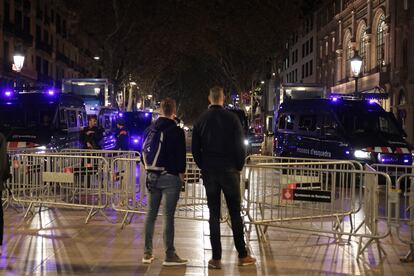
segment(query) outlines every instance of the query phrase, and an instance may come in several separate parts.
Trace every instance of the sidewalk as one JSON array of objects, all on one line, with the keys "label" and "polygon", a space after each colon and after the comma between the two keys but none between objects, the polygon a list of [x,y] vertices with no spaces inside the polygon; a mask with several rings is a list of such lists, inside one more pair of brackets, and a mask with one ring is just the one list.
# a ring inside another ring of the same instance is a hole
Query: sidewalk
[{"label": "sidewalk", "polygon": [[381,263],[376,246],[372,246],[358,263],[355,257],[356,243],[338,245],[333,239],[325,236],[302,234],[271,228],[268,233],[269,243],[260,245],[253,234],[250,246],[258,262],[256,266],[244,267],[237,267],[237,256],[229,228],[224,223],[222,228],[223,260],[223,270],[208,270],[207,263],[211,256],[207,222],[199,222],[187,220],[176,220],[176,247],[179,255],[190,260],[186,267],[165,267],[161,265],[164,257],[162,245],[161,222],[159,218],[154,239],[156,261],[150,265],[143,265],[141,261],[143,248],[143,216],[135,216],[132,224],[121,230],[119,224],[111,224],[101,216],[93,217],[89,224],[84,225],[85,212],[77,210],[63,209],[47,209],[24,222],[21,214],[9,207],[5,212],[5,239],[0,264],[0,275],[172,275],[322,275],[331,274],[364,275],[414,275],[414,263],[399,263],[399,254],[407,253],[407,247],[399,242],[393,237],[389,237],[383,241],[384,248],[388,254]]}]

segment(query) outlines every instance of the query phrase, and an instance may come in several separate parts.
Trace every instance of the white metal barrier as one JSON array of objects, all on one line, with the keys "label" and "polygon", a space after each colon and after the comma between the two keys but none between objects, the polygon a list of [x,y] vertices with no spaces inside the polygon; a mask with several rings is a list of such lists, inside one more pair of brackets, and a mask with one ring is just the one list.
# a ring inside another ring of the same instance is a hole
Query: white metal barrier
[{"label": "white metal barrier", "polygon": [[141,166],[139,158],[117,158],[112,161],[111,168],[111,183],[109,187],[108,194],[111,198],[112,207],[115,211],[124,213],[124,215],[121,224],[122,229],[128,221],[128,217],[130,216],[129,221],[130,222],[134,214],[146,214],[146,194],[145,171]]},{"label": "white metal barrier", "polygon": [[[256,230],[260,239],[265,240],[265,232],[270,226],[300,231],[307,231],[317,233],[333,234],[337,239],[343,235],[350,237],[359,237],[358,256],[363,253],[367,246],[373,242],[377,242],[380,254],[384,252],[378,241],[389,235],[390,229],[385,221],[381,232],[378,226],[378,188],[375,177],[380,174],[388,180],[387,185],[391,185],[389,177],[384,173],[372,171],[362,172],[358,170],[331,168],[331,166],[340,166],[347,165],[345,160],[338,164],[334,162],[304,163],[280,163],[249,165],[245,168],[249,171],[249,184],[248,191],[245,195],[246,210],[251,223],[256,226]],[[357,175],[363,176],[364,190],[363,196],[364,208],[362,214],[356,212],[360,209],[359,194],[356,184]],[[369,239],[363,247],[361,238]],[[353,165],[348,162],[348,167]],[[293,178],[295,183],[290,183]]]},{"label": "white metal barrier", "polygon": [[[139,159],[118,158],[113,160],[111,167],[112,169],[112,184],[110,184],[109,193],[111,197],[113,209],[124,214],[121,224],[122,229],[132,218],[135,214],[146,214],[147,196],[147,191],[145,181],[146,174],[140,163]],[[187,155],[187,164],[184,183],[177,205],[175,216],[177,218],[197,220],[208,220],[208,212],[207,201],[204,187],[202,182],[200,169],[196,165],[190,155]],[[226,217],[227,211],[223,210],[223,217]]]},{"label": "white metal barrier", "polygon": [[[318,233],[332,234],[338,239],[343,236],[359,238],[358,256],[373,242],[377,243],[381,255],[382,251],[379,241],[390,233],[390,225],[396,221],[399,228],[406,223],[410,228],[410,236],[399,235],[399,238],[411,247],[407,259],[411,256],[413,251],[413,195],[411,188],[412,174],[404,174],[394,183],[386,173],[376,171],[368,166],[364,171],[358,162],[324,160],[300,158],[249,156],[241,178],[242,208],[251,225],[256,229],[260,240],[265,241],[268,227],[276,227]],[[7,183],[11,192],[11,199],[15,202],[28,205],[25,218],[35,205],[58,206],[90,209],[86,222],[99,211],[104,215],[103,210],[108,207],[125,214],[122,220],[122,228],[127,222],[129,215],[146,213],[146,199],[145,172],[140,165],[139,154],[134,152],[102,151],[89,150],[83,154],[83,150],[70,149],[61,154],[12,154],[12,169],[13,179]],[[191,155],[187,155],[187,165],[183,190],[180,195],[175,217],[184,219],[207,220],[209,212],[200,170],[196,165]],[[228,221],[228,214],[224,199],[222,199],[222,221]],[[378,177],[384,180],[383,185],[378,185]],[[399,189],[405,191],[401,197],[397,194]],[[379,206],[383,207],[384,213],[379,213]],[[362,238],[368,239],[364,246]],[[378,220],[381,216],[387,220]]]},{"label": "white metal barrier", "polygon": [[3,208],[6,209],[9,207],[13,207],[16,211],[17,209],[16,202],[14,201],[12,196],[11,185],[16,177],[13,169],[14,165],[15,165],[13,160],[17,155],[22,154],[35,154],[54,153],[57,151],[53,149],[31,148],[10,148],[6,150],[8,155],[10,166],[10,172],[12,176],[11,178],[6,181],[5,185],[5,189],[2,194],[2,200]]},{"label": "white metal barrier", "polygon": [[[399,259],[404,262],[412,261],[414,256],[414,183],[413,185],[414,178],[414,174],[405,174],[400,176],[397,180],[396,185],[396,189],[398,193],[398,197],[396,209],[397,216],[397,235],[400,241],[408,245],[409,246],[409,250],[406,255]],[[403,227],[405,231],[401,231]]]},{"label": "white metal barrier", "polygon": [[109,164],[104,158],[91,156],[86,157],[66,155],[40,154],[21,154],[13,157],[12,164],[13,179],[9,184],[13,200],[19,203],[28,204],[28,207],[24,217],[31,211],[35,204],[42,206],[59,206],[90,209],[86,220],[86,224],[92,216],[99,212],[104,215],[102,211],[108,204],[108,198],[105,192],[107,189]]},{"label": "white metal barrier", "polygon": [[128,159],[140,158],[140,154],[138,151],[134,151],[112,150],[106,150],[84,149],[79,149],[73,148],[75,149],[63,149],[58,153],[62,155],[83,156],[95,156],[104,158],[108,163],[110,166],[112,163],[112,161],[118,158],[130,158]]}]

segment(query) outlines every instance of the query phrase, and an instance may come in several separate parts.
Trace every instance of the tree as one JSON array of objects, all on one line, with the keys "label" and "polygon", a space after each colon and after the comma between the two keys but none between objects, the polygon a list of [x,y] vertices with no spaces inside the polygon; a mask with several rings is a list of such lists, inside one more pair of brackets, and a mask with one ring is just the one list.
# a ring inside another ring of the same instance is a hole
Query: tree
[{"label": "tree", "polygon": [[210,86],[219,83],[240,94],[252,89],[252,84],[264,77],[271,70],[269,65],[277,53],[282,53],[284,43],[299,21],[304,12],[301,8],[310,2],[305,0],[278,1],[272,0],[252,0],[248,1],[228,0],[213,0],[209,1],[193,0],[92,0],[84,1],[78,0],[77,10],[80,16],[78,28],[87,28],[102,45],[104,73],[118,87],[129,81],[128,75],[137,81],[140,91],[160,97],[169,96],[176,98],[180,114],[190,120],[200,112],[205,103],[205,96]]}]

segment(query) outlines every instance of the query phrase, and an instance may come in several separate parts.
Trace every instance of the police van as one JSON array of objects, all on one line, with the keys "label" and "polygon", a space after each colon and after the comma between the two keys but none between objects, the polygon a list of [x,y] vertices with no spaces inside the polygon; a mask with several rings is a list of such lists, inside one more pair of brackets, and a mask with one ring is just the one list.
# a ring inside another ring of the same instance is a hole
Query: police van
[{"label": "police van", "polygon": [[339,159],[350,159],[368,163],[397,164],[408,165],[412,164],[411,148],[405,139],[406,135],[391,112],[386,112],[374,99],[352,98],[332,96],[328,98],[296,99],[285,100],[276,112],[275,129],[274,154],[281,156]]},{"label": "police van", "polygon": [[0,131],[6,136],[8,143],[8,149],[40,148],[38,149],[52,148],[56,149],[65,148],[76,148],[80,146],[79,138],[82,128],[87,125],[87,120],[85,108],[83,101],[79,97],[72,95],[59,93],[53,89],[49,89],[44,91],[34,91],[23,93],[19,93],[10,89],[4,89],[0,95]]},{"label": "police van", "polygon": [[118,109],[114,108],[106,107],[104,107],[99,109],[98,116],[98,125],[104,130],[103,137],[103,138],[100,145],[102,149],[108,149],[106,150],[114,149],[116,145],[116,140],[115,136],[117,131],[117,121],[119,117],[119,113]]}]

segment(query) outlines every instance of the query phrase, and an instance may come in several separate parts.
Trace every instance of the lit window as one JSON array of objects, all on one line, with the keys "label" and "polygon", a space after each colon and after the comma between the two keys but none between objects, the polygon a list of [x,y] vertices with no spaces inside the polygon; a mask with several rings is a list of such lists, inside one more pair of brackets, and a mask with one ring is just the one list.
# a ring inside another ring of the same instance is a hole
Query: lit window
[{"label": "lit window", "polygon": [[352,44],[350,40],[348,40],[346,51],[346,76],[349,76],[351,72],[350,71],[350,60],[353,56]]},{"label": "lit window", "polygon": [[363,65],[362,69],[364,73],[365,72],[367,71],[366,64],[367,53],[366,49],[367,43],[367,38],[366,27],[364,26],[361,32],[360,38],[359,41],[360,42],[359,49],[359,54],[361,57],[363,61]]},{"label": "lit window", "polygon": [[385,20],[385,16],[383,15],[381,15],[377,29],[377,33],[376,31],[377,36],[376,47],[377,53],[377,66],[382,66],[384,62],[384,38]]}]

